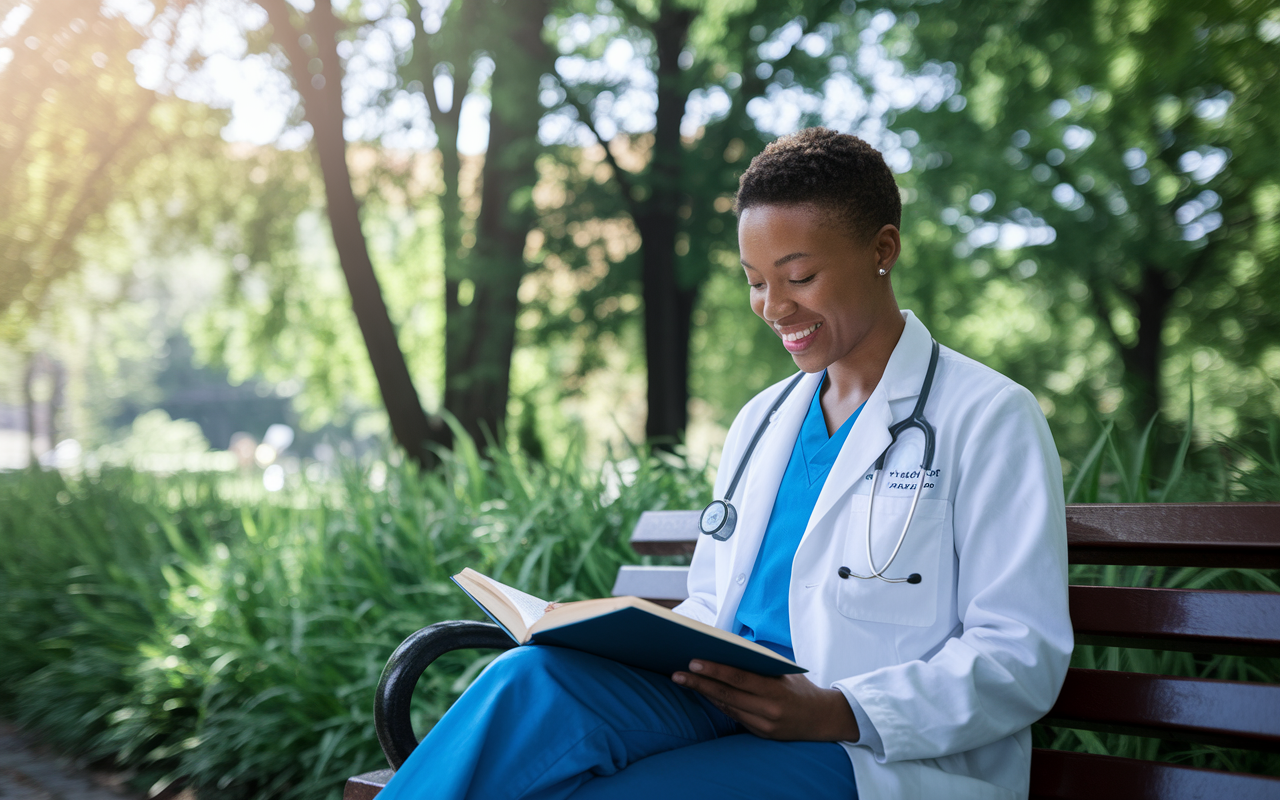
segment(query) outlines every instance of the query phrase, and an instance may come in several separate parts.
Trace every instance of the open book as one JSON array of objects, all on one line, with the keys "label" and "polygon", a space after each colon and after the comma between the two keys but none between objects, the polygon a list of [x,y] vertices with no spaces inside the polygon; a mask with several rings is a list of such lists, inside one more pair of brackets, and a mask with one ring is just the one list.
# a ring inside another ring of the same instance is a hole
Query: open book
[{"label": "open book", "polygon": [[608,658],[620,663],[665,674],[686,670],[692,658],[715,662],[770,676],[806,672],[793,662],[756,643],[676,613],[654,603],[635,597],[616,597],[576,602],[545,612],[548,602],[520,591],[467,568],[452,578],[517,644],[541,644],[561,646]]}]

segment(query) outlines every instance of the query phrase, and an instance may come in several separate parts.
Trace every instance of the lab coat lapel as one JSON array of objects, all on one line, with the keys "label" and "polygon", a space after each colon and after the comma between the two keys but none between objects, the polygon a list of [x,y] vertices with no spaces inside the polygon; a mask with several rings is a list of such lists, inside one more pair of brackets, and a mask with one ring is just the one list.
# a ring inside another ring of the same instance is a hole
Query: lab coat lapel
[{"label": "lab coat lapel", "polygon": [[876,458],[889,446],[891,439],[888,429],[893,422],[886,392],[882,382],[866,401],[866,405],[850,430],[845,444],[828,474],[808,523],[801,545],[821,520],[836,504],[866,474],[870,472]]},{"label": "lab coat lapel", "polygon": [[905,328],[886,366],[885,372],[850,431],[845,443],[827,478],[808,523],[800,548],[823,518],[856,483],[870,473],[875,461],[892,441],[888,428],[895,422],[890,402],[896,400],[916,397],[927,368],[932,339],[927,329],[910,311],[904,311]]},{"label": "lab coat lapel", "polygon": [[720,575],[722,583],[718,588],[722,600],[716,626],[727,630],[736,615],[738,605],[754,564],[769,521],[781,482],[802,424],[823,373],[805,375],[780,408],[758,444],[746,473],[744,486],[739,496],[737,529],[731,539],[731,570]]}]

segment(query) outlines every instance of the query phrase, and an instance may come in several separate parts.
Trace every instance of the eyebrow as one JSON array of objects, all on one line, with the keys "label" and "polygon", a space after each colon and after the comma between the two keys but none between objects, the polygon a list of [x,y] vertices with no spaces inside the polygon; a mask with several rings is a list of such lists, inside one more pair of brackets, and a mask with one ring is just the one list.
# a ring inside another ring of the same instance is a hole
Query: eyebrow
[{"label": "eyebrow", "polygon": [[[776,260],[773,265],[776,267],[780,267],[789,262],[800,258],[809,256],[810,254],[803,252],[794,252]],[[739,262],[745,267],[754,271],[754,267],[743,260]]]}]

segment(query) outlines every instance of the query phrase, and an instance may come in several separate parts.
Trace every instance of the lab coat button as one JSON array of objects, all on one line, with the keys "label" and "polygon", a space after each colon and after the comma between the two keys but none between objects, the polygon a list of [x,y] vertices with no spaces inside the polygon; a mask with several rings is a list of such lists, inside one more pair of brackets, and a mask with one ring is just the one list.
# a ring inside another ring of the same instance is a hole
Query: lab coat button
[{"label": "lab coat button", "polygon": [[741,573],[736,577],[736,582],[740,585],[744,584],[746,579],[745,573]]}]

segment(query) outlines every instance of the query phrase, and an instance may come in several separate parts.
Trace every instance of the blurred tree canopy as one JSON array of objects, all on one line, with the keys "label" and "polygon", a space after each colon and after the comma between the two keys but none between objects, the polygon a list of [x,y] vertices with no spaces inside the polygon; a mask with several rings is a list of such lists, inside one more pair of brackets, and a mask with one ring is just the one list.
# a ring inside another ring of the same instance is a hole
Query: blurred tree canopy
[{"label": "blurred tree canopy", "polygon": [[[1280,241],[1280,173],[1266,146],[1278,132],[1276,73],[1280,15],[1263,2],[1118,0],[1060,7],[1024,0],[970,4],[807,0],[540,0],[536,3],[397,0],[300,9],[284,0],[250,2],[236,21],[245,59],[264,58],[294,86],[288,128],[311,152],[222,142],[227,113],[179,96],[206,56],[175,41],[227,9],[194,0],[157,3],[148,23],[98,3],[73,13],[63,0],[28,0],[3,15],[0,63],[0,334],[30,351],[38,320],[64,312],[60,284],[94,295],[82,272],[101,267],[118,276],[109,302],[130,303],[131,260],[208,258],[226,267],[218,303],[182,323],[204,358],[225,363],[236,381],[260,375],[283,386],[310,425],[383,401],[393,435],[413,455],[450,437],[426,409],[448,409],[474,437],[503,429],[508,408],[519,411],[527,445],[562,398],[590,391],[607,396],[603,411],[645,416],[630,395],[647,400],[647,437],[670,445],[684,438],[692,420],[722,427],[747,397],[794,366],[750,312],[737,261],[731,202],[738,175],[774,135],[815,123],[858,133],[884,151],[903,188],[905,256],[894,287],[942,339],[1032,387],[1058,430],[1116,410],[1130,421],[1180,407],[1183,387],[1196,376],[1218,430],[1252,425],[1278,410],[1271,376],[1280,370],[1275,264]],[[184,64],[142,84],[131,59],[144,48]]]},{"label": "blurred tree canopy", "polygon": [[[64,399],[73,412],[64,425],[49,426],[99,438],[117,413],[152,396],[151,369],[138,369],[141,360],[165,349],[167,334],[153,327],[158,319],[186,309],[182,302],[171,312],[156,309],[155,263],[166,262],[165,272],[177,277],[206,253],[225,253],[233,240],[255,255],[293,251],[293,219],[308,205],[309,177],[274,167],[289,154],[231,146],[218,135],[227,121],[227,113],[173,96],[171,84],[145,89],[136,77],[135,55],[150,42],[165,37],[164,16],[127,14],[114,6],[42,0],[7,6],[0,51],[0,209],[0,343],[10,359],[28,363],[21,377],[0,381],[0,391],[25,395],[30,433],[35,402],[59,403],[36,385],[41,371],[65,376],[69,368],[81,377]],[[115,337],[113,347],[98,346],[105,337]]]},{"label": "blurred tree canopy", "polygon": [[181,108],[157,108],[161,98],[137,85],[127,53],[141,45],[144,35],[121,17],[104,15],[99,8],[51,0],[28,5],[20,36],[6,48],[0,80],[0,221],[0,334],[10,343],[21,339],[27,326],[40,316],[52,287],[78,269],[83,258],[76,246],[80,235],[102,224],[107,206],[123,199],[140,162],[191,134],[184,121]]},{"label": "blurred tree canopy", "polygon": [[[1114,407],[1118,399],[1101,397],[1110,387],[1123,386],[1123,409],[1141,425],[1162,407],[1162,395],[1216,360],[1227,360],[1239,370],[1232,386],[1206,386],[1210,396],[1257,420],[1269,415],[1265,358],[1274,355],[1280,327],[1280,287],[1273,270],[1280,251],[1280,166],[1269,150],[1280,134],[1280,17],[1269,2],[1160,2],[1145,0],[1052,4],[1017,0],[964,6],[952,1],[921,6],[910,13],[905,60],[915,71],[954,78],[961,90],[943,109],[902,113],[897,125],[919,132],[914,184],[928,195],[945,229],[934,242],[974,268],[953,277],[935,311],[948,314],[967,295],[993,291],[996,284],[1022,280],[1036,285],[1047,325],[1017,355],[1007,350],[1002,356],[1017,378],[1067,399],[1084,386],[1097,403]],[[1116,362],[1099,370],[1085,355],[1101,347]]]}]

